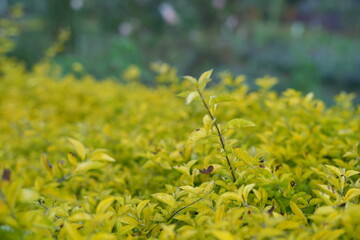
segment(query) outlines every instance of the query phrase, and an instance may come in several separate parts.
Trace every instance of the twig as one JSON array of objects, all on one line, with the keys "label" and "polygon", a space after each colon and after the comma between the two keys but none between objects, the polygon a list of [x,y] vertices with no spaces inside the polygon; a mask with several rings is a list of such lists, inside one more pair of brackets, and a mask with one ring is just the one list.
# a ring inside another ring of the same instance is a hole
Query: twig
[{"label": "twig", "polygon": [[229,166],[232,177],[234,183],[236,182],[236,178],[233,167],[232,167],[227,151],[225,147],[225,142],[222,135],[215,118],[213,114],[211,112],[208,105],[207,105],[201,92],[197,86],[196,89],[207,111],[209,115],[212,120],[217,131],[217,133],[221,146],[225,153],[225,157],[228,165]]}]

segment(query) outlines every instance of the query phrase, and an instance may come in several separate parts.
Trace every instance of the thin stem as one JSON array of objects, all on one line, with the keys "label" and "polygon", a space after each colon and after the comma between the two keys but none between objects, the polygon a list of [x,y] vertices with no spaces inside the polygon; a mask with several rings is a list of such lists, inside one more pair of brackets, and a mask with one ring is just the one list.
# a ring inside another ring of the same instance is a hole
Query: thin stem
[{"label": "thin stem", "polygon": [[[44,208],[46,211],[47,212],[48,212],[48,208],[44,205],[43,204],[40,199],[38,202],[40,206]],[[60,219],[60,217],[56,215],[53,215],[58,219]]]},{"label": "thin stem", "polygon": [[209,107],[206,103],[204,98],[199,88],[196,88],[197,91],[209,115],[212,120],[217,131],[217,135],[218,135],[221,146],[225,153],[225,157],[228,165],[229,166],[232,177],[234,183],[236,182],[236,178],[233,167],[232,167],[227,151],[225,147],[225,142],[222,135],[215,118],[213,114],[211,112]]},{"label": "thin stem", "polygon": [[204,196],[196,200],[188,205],[185,206],[181,208],[176,211],[168,218],[166,222],[168,222],[176,215],[183,210],[193,205],[206,197],[207,195]]}]

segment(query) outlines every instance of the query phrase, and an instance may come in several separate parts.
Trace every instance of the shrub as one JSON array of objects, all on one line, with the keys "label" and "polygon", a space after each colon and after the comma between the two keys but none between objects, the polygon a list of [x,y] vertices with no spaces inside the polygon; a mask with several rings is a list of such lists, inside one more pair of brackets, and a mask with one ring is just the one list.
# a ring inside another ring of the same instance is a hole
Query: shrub
[{"label": "shrub", "polygon": [[0,239],[123,239],[269,239],[356,239],[360,234],[360,181],[359,173],[360,147],[360,106],[352,105],[353,95],[344,93],[337,96],[335,106],[327,107],[310,93],[306,95],[291,89],[278,93],[271,90],[277,79],[268,76],[256,80],[258,90],[250,92],[243,76],[233,76],[228,73],[220,74],[221,83],[205,88],[211,77],[211,71],[206,72],[198,79],[187,77],[181,82],[172,68],[157,66],[162,84],[150,89],[136,82],[120,84],[110,79],[99,82],[84,72],[77,78],[78,73],[61,76],[59,68],[46,59],[36,65],[33,70],[27,72],[21,63],[1,55],[0,60],[0,173]]}]

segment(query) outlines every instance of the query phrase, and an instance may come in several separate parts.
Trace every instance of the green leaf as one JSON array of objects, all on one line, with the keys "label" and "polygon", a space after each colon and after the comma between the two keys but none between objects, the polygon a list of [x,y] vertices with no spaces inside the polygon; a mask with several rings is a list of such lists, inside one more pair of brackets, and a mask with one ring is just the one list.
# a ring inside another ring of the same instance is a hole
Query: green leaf
[{"label": "green leaf", "polygon": [[226,127],[226,128],[230,129],[239,128],[244,128],[257,126],[254,123],[248,120],[238,118],[234,118],[236,119],[233,119],[227,122]]},{"label": "green leaf", "polygon": [[191,103],[194,99],[199,98],[200,98],[199,93],[195,91],[191,91],[193,92],[190,92],[186,98],[185,103],[187,105]]},{"label": "green leaf", "polygon": [[101,201],[98,205],[96,209],[96,213],[98,214],[100,213],[104,213],[110,206],[114,201],[115,199],[115,197],[110,197],[108,198],[107,198]]},{"label": "green leaf", "polygon": [[210,77],[212,73],[213,70],[208,70],[210,71],[205,72],[200,76],[198,84],[198,87],[200,90],[201,91],[206,87],[207,83],[211,81]]},{"label": "green leaf", "polygon": [[196,88],[198,85],[198,84],[197,80],[193,77],[189,76],[185,76],[184,79],[190,81]]},{"label": "green leaf", "polygon": [[87,162],[84,162],[80,164],[75,168],[74,173],[76,173],[85,172],[90,170],[102,168],[105,164],[105,163],[97,161],[91,161]]},{"label": "green leaf", "polygon": [[242,193],[243,198],[247,203],[248,196],[250,192],[253,188],[255,185],[255,183],[247,185],[246,185],[243,190]]},{"label": "green leaf", "polygon": [[205,80],[210,78],[213,71],[213,69],[209,70],[205,72],[201,75],[199,79],[199,84],[201,81],[205,81]]},{"label": "green leaf", "polygon": [[188,144],[190,144],[194,143],[203,138],[207,136],[207,131],[203,128],[199,128],[201,129],[198,129],[192,132],[189,137],[187,141]]},{"label": "green leaf", "polygon": [[74,240],[82,240],[83,238],[77,230],[75,226],[76,225],[71,224],[66,221],[65,220],[64,225],[63,225],[68,237],[67,239]]},{"label": "green leaf", "polygon": [[333,172],[333,173],[339,177],[342,175],[341,170],[338,168],[334,166],[330,165],[324,165],[329,169]]},{"label": "green leaf", "polygon": [[229,232],[225,231],[216,230],[212,231],[212,233],[217,239],[222,240],[233,240],[235,239],[233,235]]},{"label": "green leaf", "polygon": [[242,198],[240,194],[239,193],[231,192],[227,192],[223,193],[220,197],[222,199],[235,200],[239,202],[239,203],[242,202],[243,199]]},{"label": "green leaf", "polygon": [[293,213],[298,217],[305,223],[307,223],[307,220],[301,209],[292,201],[290,201],[290,207]]},{"label": "green leaf", "polygon": [[228,95],[220,95],[218,96],[214,96],[210,98],[209,105],[212,105],[224,102],[229,102],[237,100],[232,97]]},{"label": "green leaf", "polygon": [[149,200],[144,200],[142,201],[138,204],[136,208],[137,216],[140,218],[141,213],[144,208],[149,202]]},{"label": "green leaf", "polygon": [[83,161],[85,159],[86,155],[86,149],[82,143],[77,140],[73,139],[74,138],[67,137],[68,141],[72,144],[75,149],[77,153]]},{"label": "green leaf", "polygon": [[345,203],[346,202],[350,200],[359,195],[360,195],[360,189],[352,188],[353,189],[349,189],[346,194],[344,198]]},{"label": "green leaf", "polygon": [[157,194],[152,194],[152,196],[161,202],[162,202],[172,207],[173,208],[177,207],[176,206],[176,202],[173,196],[170,195],[166,193],[155,193]]},{"label": "green leaf", "polygon": [[102,161],[115,162],[116,160],[112,157],[108,155],[109,154],[102,152],[105,150],[95,150],[91,155],[89,160],[92,161]]},{"label": "green leaf", "polygon": [[360,172],[358,171],[352,170],[348,170],[347,172],[346,170],[345,176],[346,178],[350,177],[354,175],[360,174]]}]

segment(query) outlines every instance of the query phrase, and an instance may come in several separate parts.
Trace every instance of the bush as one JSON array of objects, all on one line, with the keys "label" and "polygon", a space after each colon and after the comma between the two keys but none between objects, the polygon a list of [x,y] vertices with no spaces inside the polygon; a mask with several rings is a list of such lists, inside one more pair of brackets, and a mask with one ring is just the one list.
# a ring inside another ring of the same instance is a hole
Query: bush
[{"label": "bush", "polygon": [[[356,239],[360,234],[360,181],[359,173],[360,147],[360,106],[352,105],[353,95],[343,93],[336,97],[335,106],[327,107],[310,93],[305,95],[290,89],[279,94],[271,90],[277,79],[268,76],[256,80],[258,90],[250,92],[243,76],[233,76],[228,73],[220,74],[221,83],[205,89],[213,71],[206,72],[197,79],[187,76],[183,82],[176,75],[176,69],[163,64],[152,65],[159,75],[156,79],[162,83],[151,89],[137,82],[141,73],[134,66],[123,74],[128,84],[120,84],[110,79],[99,82],[85,73],[80,63],[73,66],[74,72],[66,75],[46,57],[30,71],[26,71],[22,64],[1,54],[0,59],[0,165],[0,239],[167,239],[265,239],[269,238],[288,239]],[[60,46],[56,45],[48,54],[57,52]],[[62,33],[60,40],[67,37]],[[186,106],[181,97],[185,97]]]},{"label": "bush", "polygon": [[[353,94],[341,94],[336,99],[336,105],[327,107],[310,93],[306,95],[291,89],[279,94],[270,89],[277,81],[269,76],[257,80],[258,90],[250,92],[242,76],[234,77],[228,73],[221,74],[222,83],[203,91],[211,75],[210,71],[203,74],[199,82],[190,76],[178,84],[171,70],[169,79],[175,79],[151,89],[133,81],[123,86],[110,79],[99,82],[84,73],[78,80],[73,73],[60,78],[58,67],[46,61],[42,62],[28,73],[20,63],[2,56],[1,61],[0,102],[1,158],[0,239],[115,239],[119,238],[140,239],[149,238],[172,239],[244,239],[256,237],[262,239],[270,237],[283,238],[318,239],[355,238],[360,235],[359,225],[360,213],[359,198],[360,192],[359,163],[360,107],[352,105]],[[196,101],[188,106],[175,94],[181,90],[192,90],[191,81],[198,91],[182,93],[188,103]],[[166,72],[161,72],[161,82],[166,78]]]}]

